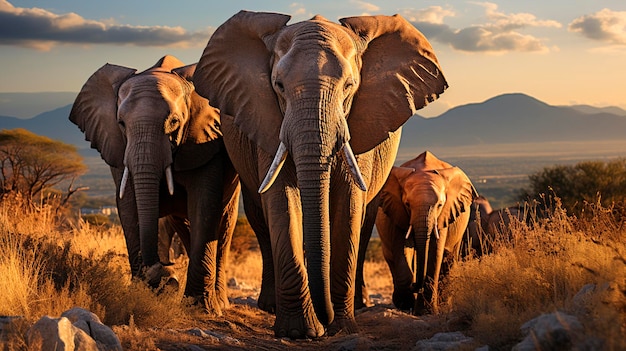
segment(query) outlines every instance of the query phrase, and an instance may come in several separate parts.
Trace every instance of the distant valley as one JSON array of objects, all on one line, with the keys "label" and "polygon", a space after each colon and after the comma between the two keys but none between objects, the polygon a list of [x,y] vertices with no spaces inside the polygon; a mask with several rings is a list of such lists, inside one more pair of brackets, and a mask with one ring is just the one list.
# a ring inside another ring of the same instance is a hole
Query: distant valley
[{"label": "distant valley", "polygon": [[[617,107],[598,108],[586,105],[568,106],[552,106],[525,94],[504,94],[480,103],[467,104],[453,108],[437,117],[425,118],[418,115],[411,117],[403,127],[402,139],[396,165],[411,159],[425,150],[429,150],[447,161],[464,169],[475,183],[478,190],[495,201],[495,205],[510,204],[514,196],[514,190],[526,184],[528,175],[556,163],[573,163],[584,160],[626,157],[626,111]],[[0,94],[0,129],[22,128],[78,147],[90,169],[82,181],[89,183],[93,178],[106,185],[102,187],[90,185],[95,194],[111,194],[112,183],[108,169],[95,150],[91,149],[80,130],[68,120],[74,95],[58,93],[46,97],[44,93],[11,98],[20,103],[12,103]],[[7,111],[19,111],[18,104],[23,105],[27,97],[40,98],[49,106],[56,106],[27,119],[7,115]]]},{"label": "distant valley", "polygon": [[[490,146],[500,145],[537,145],[547,143],[555,148],[560,143],[582,143],[626,140],[626,111],[617,107],[598,108],[586,105],[568,106],[552,106],[524,94],[517,93],[497,96],[483,102],[464,105],[453,108],[437,117],[425,118],[418,115],[411,117],[403,127],[401,150],[425,150],[459,148],[472,152],[479,150],[488,150]],[[21,128],[75,145],[81,149],[89,149],[89,144],[77,127],[70,122],[68,118],[74,96],[70,93],[17,93],[9,94],[0,94],[0,128],[5,129]],[[27,98],[35,99],[33,105],[41,105],[54,106],[55,101],[61,104],[27,119],[7,114],[11,112],[22,115],[26,114]]]}]

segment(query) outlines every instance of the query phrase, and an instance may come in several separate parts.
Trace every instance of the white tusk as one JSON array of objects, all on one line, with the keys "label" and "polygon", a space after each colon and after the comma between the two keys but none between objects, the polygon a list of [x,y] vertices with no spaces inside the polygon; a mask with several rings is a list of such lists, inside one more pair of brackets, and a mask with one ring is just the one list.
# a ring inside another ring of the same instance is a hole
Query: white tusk
[{"label": "white tusk", "polygon": [[122,200],[126,185],[126,184],[128,180],[129,172],[128,167],[125,167],[124,170],[120,185],[119,196],[120,200],[121,198]]},{"label": "white tusk", "polygon": [[440,236],[439,237],[439,232],[437,226],[435,226],[434,231],[435,236],[437,240],[438,240]]},{"label": "white tusk", "polygon": [[171,165],[168,165],[165,170],[166,179],[169,193],[171,195],[175,194],[174,193],[174,182],[172,172]]},{"label": "white tusk", "polygon": [[410,225],[407,231],[405,236],[405,240],[408,239],[412,232],[412,225]]},{"label": "white tusk", "polygon": [[285,144],[281,142],[271,165],[258,191],[259,195],[263,193],[269,189],[275,180],[279,173],[285,161],[288,154]]},{"label": "white tusk", "polygon": [[356,159],[350,146],[348,142],[346,142],[343,147],[344,153],[346,157],[346,160],[351,171],[352,176],[359,187],[362,191],[367,191],[367,185],[366,185],[359,168]]}]

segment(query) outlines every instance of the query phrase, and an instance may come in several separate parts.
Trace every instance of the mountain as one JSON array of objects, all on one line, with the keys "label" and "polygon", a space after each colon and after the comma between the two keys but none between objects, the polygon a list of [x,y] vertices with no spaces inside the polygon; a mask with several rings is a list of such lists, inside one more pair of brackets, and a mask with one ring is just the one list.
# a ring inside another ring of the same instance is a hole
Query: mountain
[{"label": "mountain", "polygon": [[591,114],[599,113],[604,112],[622,116],[626,116],[626,110],[620,108],[615,106],[604,107],[600,108],[588,105],[574,105],[570,106],[562,106],[564,107],[568,107],[584,113]]},{"label": "mountain", "polygon": [[20,118],[31,118],[39,114],[73,103],[77,95],[77,92],[38,92],[34,93],[0,93],[0,113],[4,115]]},{"label": "mountain", "polygon": [[90,148],[90,143],[85,140],[84,135],[77,126],[70,122],[68,118],[71,110],[72,103],[59,108],[46,112],[40,114],[30,119],[22,119],[14,117],[0,116],[0,129],[9,129],[22,128],[30,131],[36,134],[43,135],[52,139],[59,140],[76,146],[80,149],[86,149]]},{"label": "mountain", "polygon": [[[416,115],[409,119],[403,128],[401,148],[422,149],[429,149],[437,147],[480,146],[496,144],[539,143],[573,141],[626,140],[626,111],[616,108],[602,108],[574,106],[552,106],[527,95],[518,93],[500,95],[480,103],[467,104],[453,108],[438,117],[426,118]],[[38,115],[30,119],[21,119],[13,117],[0,117],[0,129],[24,128],[38,134],[43,135],[75,145],[84,152],[90,149],[90,145],[84,138],[78,127],[71,123],[68,118],[71,108],[71,103]]]},{"label": "mountain", "polygon": [[552,106],[524,94],[517,93],[497,96],[484,102],[464,105],[453,108],[436,118],[425,118],[415,115],[403,126],[401,148],[417,148],[422,149],[437,146],[466,146],[490,144],[532,143],[575,141],[624,140],[626,136],[626,116],[607,112],[601,109],[595,110],[593,108],[582,111],[578,108]]}]

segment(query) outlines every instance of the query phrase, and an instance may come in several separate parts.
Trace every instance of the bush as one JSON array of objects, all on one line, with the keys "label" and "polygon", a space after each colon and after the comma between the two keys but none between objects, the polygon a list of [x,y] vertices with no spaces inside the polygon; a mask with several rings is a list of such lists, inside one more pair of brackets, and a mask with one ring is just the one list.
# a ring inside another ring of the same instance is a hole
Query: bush
[{"label": "bush", "polygon": [[[449,313],[458,314],[469,321],[472,334],[483,343],[498,349],[509,349],[520,340],[520,328],[522,324],[543,313],[549,313],[559,310],[577,316],[585,328],[585,335],[603,340],[607,349],[626,349],[626,228],[625,223],[610,210],[597,203],[586,205],[583,209],[590,215],[583,218],[567,216],[556,197],[554,209],[544,218],[533,218],[532,227],[522,223],[512,228],[512,238],[498,238],[495,243],[494,254],[461,262],[452,269],[442,292]],[[595,288],[585,299],[575,298],[578,292],[589,284],[593,284]]]},{"label": "bush", "polygon": [[623,203],[626,198],[626,159],[620,159],[609,162],[595,161],[582,162],[575,165],[558,165],[545,168],[541,171],[529,176],[530,186],[521,190],[518,199],[522,201],[537,201],[542,204],[546,203],[545,194],[557,196],[561,201],[564,208],[571,214],[579,215],[588,203],[594,203],[599,199],[601,205],[605,207]]}]

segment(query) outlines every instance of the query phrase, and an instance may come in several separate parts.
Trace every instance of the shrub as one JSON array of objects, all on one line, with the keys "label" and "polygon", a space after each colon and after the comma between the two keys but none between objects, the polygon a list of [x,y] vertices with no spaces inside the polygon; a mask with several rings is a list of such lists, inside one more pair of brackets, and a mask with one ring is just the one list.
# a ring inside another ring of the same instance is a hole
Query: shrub
[{"label": "shrub", "polygon": [[[471,332],[483,343],[496,348],[508,349],[519,341],[521,325],[536,316],[558,310],[576,315],[586,328],[586,335],[595,336],[607,343],[607,349],[626,349],[626,263],[626,228],[623,221],[617,220],[613,212],[597,203],[583,208],[594,215],[581,218],[566,216],[557,197],[554,208],[545,219],[535,218],[531,227],[523,223],[519,226],[512,227],[512,239],[497,240],[494,254],[458,263],[451,271],[443,292],[448,312],[459,314],[469,321]],[[595,290],[583,300],[573,298],[587,284],[594,284]]]},{"label": "shrub", "polygon": [[545,168],[541,171],[529,176],[530,184],[528,188],[520,190],[519,201],[538,201],[545,205],[545,194],[558,196],[564,208],[571,214],[580,214],[588,203],[594,203],[598,199],[603,206],[610,206],[614,204],[623,203],[626,198],[626,159],[618,159],[610,162],[594,161],[581,162],[575,165],[558,165]]}]

